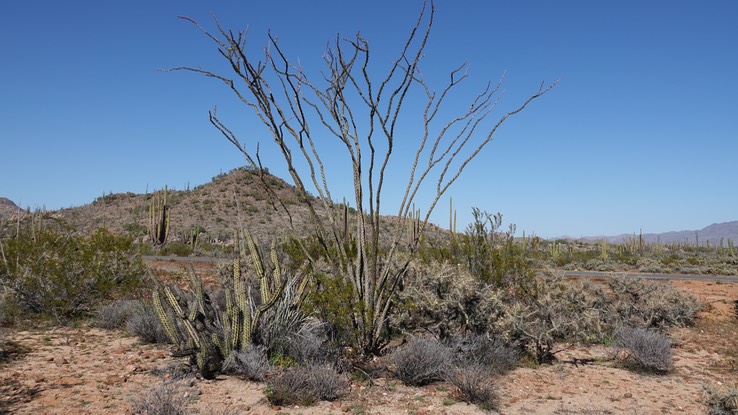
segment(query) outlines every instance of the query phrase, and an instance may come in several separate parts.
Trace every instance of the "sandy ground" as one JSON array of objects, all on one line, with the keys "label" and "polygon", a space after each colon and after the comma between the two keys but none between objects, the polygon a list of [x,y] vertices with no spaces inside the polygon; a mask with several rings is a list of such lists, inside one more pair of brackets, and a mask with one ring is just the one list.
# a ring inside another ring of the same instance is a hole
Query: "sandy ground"
[{"label": "sandy ground", "polygon": [[[738,299],[738,284],[688,281],[678,281],[674,285],[695,295],[707,305],[696,327],[673,330],[675,370],[664,376],[630,372],[609,358],[611,351],[605,346],[572,347],[560,354],[557,363],[538,367],[521,367],[497,380],[499,403],[498,414],[706,414],[704,387],[738,383],[738,320],[733,313],[733,301]],[[131,414],[131,401],[161,383],[165,377],[155,371],[182,361],[171,356],[165,347],[139,344],[136,338],[125,336],[123,332],[86,328],[60,328],[48,330],[4,331],[4,339],[28,350],[0,363],[0,413],[35,414]],[[353,381],[350,395],[341,402],[321,402],[311,407],[272,407],[263,396],[264,385],[226,376],[221,376],[212,381],[189,379],[181,382],[181,393],[191,400],[194,414],[222,414],[227,409],[229,414],[460,414],[487,414],[473,405],[455,401],[453,386],[442,383],[420,388],[409,388],[394,380],[378,379],[371,386],[360,380]],[[590,364],[578,363],[585,358]]]}]

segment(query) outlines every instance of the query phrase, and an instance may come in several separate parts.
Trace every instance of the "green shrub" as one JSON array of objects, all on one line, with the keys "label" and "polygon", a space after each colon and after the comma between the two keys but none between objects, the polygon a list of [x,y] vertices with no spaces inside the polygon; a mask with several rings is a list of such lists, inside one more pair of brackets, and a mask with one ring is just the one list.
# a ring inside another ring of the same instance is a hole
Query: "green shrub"
[{"label": "green shrub", "polygon": [[25,312],[54,317],[59,321],[91,314],[96,305],[105,300],[124,295],[139,285],[147,267],[135,252],[132,239],[113,235],[105,229],[99,229],[90,236],[67,234],[48,228],[43,228],[21,233],[15,238],[3,242],[6,261],[0,265],[0,286],[7,290],[17,305]]},{"label": "green shrub", "polygon": [[159,254],[163,256],[170,256],[185,257],[189,256],[194,252],[191,246],[183,242],[179,241],[170,241],[165,244],[161,249]]}]

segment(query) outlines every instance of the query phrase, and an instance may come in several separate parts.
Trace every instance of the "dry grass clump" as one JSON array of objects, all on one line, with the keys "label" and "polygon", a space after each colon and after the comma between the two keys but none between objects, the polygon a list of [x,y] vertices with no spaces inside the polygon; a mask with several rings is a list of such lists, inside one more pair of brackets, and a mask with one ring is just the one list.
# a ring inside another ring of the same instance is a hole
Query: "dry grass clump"
[{"label": "dry grass clump", "polygon": [[339,373],[330,365],[309,365],[305,366],[284,369],[275,376],[268,380],[265,393],[269,402],[275,405],[300,405],[307,406],[315,404],[319,400],[333,401],[346,395],[350,384],[344,375]]},{"label": "dry grass clump", "polygon": [[138,336],[142,343],[159,344],[166,344],[171,342],[153,306],[149,304],[140,303],[134,307],[126,322],[126,329],[131,335]]},{"label": "dry grass clump", "polygon": [[473,335],[456,340],[452,346],[457,356],[457,365],[465,366],[472,365],[480,365],[493,374],[503,374],[513,369],[516,365],[520,356],[519,348],[498,336],[486,335]]},{"label": "dry grass clump", "polygon": [[252,381],[261,382],[265,380],[272,370],[267,357],[265,349],[251,344],[245,351],[233,351],[225,360],[223,364],[223,369],[224,373],[242,375],[247,379]]},{"label": "dry grass clump", "polygon": [[450,348],[441,344],[438,340],[428,337],[414,337],[410,341],[393,352],[389,357],[389,362],[396,377],[408,385],[415,386],[421,386],[444,379],[452,361],[452,354]]},{"label": "dry grass clump", "polygon": [[721,388],[714,388],[710,386],[705,386],[706,398],[705,402],[708,407],[708,415],[738,415],[738,386],[735,385]]},{"label": "dry grass clump", "polygon": [[669,371],[672,367],[673,362],[672,358],[671,341],[667,335],[651,329],[643,328],[622,327],[614,332],[614,343],[616,350],[616,355],[623,354],[623,358],[626,363],[638,368],[656,372],[664,373]]},{"label": "dry grass clump", "polygon": [[141,306],[141,302],[137,300],[117,300],[103,305],[97,310],[96,321],[97,326],[105,329],[112,330],[122,328],[125,326],[128,319],[134,312],[136,308]]},{"label": "dry grass clump", "polygon": [[190,401],[181,382],[173,381],[165,381],[159,385],[149,389],[131,402],[132,410],[134,414],[151,415],[185,415],[189,413],[188,408]]},{"label": "dry grass clump", "polygon": [[455,367],[449,371],[446,379],[458,389],[457,396],[462,401],[477,405],[480,409],[487,410],[495,409],[497,405],[497,395],[494,381],[496,379],[490,371],[490,368],[479,363],[473,363]]}]

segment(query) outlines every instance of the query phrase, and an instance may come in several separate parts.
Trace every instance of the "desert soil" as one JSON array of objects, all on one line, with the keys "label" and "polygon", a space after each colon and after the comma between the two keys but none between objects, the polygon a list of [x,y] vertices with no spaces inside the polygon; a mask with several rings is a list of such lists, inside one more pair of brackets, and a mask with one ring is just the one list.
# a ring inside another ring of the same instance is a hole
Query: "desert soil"
[{"label": "desert soil", "polygon": [[[628,371],[611,358],[611,350],[604,346],[584,347],[572,346],[559,354],[559,360],[553,364],[536,367],[520,367],[499,379],[489,379],[498,385],[499,405],[496,414],[706,414],[704,385],[718,386],[738,383],[738,320],[733,313],[733,303],[738,297],[738,284],[689,281],[676,281],[673,285],[698,297],[706,306],[696,327],[673,330],[675,368],[670,374],[661,376]],[[24,330],[6,330],[3,334],[5,342],[12,342],[27,350],[0,363],[0,413],[35,414],[132,414],[130,402],[163,382],[166,376],[157,371],[179,364],[183,360],[172,357],[166,347],[142,344],[122,332],[83,327]],[[236,377],[220,376],[216,380],[208,381],[189,378],[180,382],[180,393],[191,399],[193,413],[218,414],[227,409],[229,414],[480,414],[487,413],[472,405],[455,401],[453,387],[443,383],[412,389],[390,379],[376,379],[372,385],[354,379],[349,397],[339,402],[321,402],[311,407],[272,407],[263,396],[264,384],[249,382]]]}]

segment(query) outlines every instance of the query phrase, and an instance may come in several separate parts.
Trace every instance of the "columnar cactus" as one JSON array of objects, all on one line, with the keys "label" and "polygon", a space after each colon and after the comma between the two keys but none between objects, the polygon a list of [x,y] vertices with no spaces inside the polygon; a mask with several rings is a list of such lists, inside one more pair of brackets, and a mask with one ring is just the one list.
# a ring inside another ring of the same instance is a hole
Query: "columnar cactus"
[{"label": "columnar cactus", "polygon": [[[279,261],[276,242],[272,243],[270,256],[271,267],[265,263],[254,239],[247,231],[243,230],[240,239],[245,240],[255,272],[260,282],[260,298],[254,298],[242,275],[241,264],[241,257],[246,255],[244,244],[237,244],[237,251],[242,253],[233,261],[233,273],[225,285],[226,310],[217,309],[207,293],[203,289],[201,280],[192,273],[191,291],[187,293],[169,286],[157,288],[153,293],[153,302],[158,315],[169,337],[178,349],[176,355],[190,355],[204,378],[213,378],[221,369],[222,363],[233,351],[243,351],[253,343],[255,334],[261,324],[270,324],[266,313],[280,301],[289,301],[293,313],[297,313],[303,300],[307,282],[306,278],[286,279]],[[290,284],[294,284],[294,295],[284,298],[285,288]]]},{"label": "columnar cactus", "polygon": [[152,243],[156,245],[163,245],[166,241],[168,237],[170,226],[170,207],[167,201],[167,188],[165,187],[162,198],[160,193],[155,194],[152,198],[150,206],[149,231]]}]

